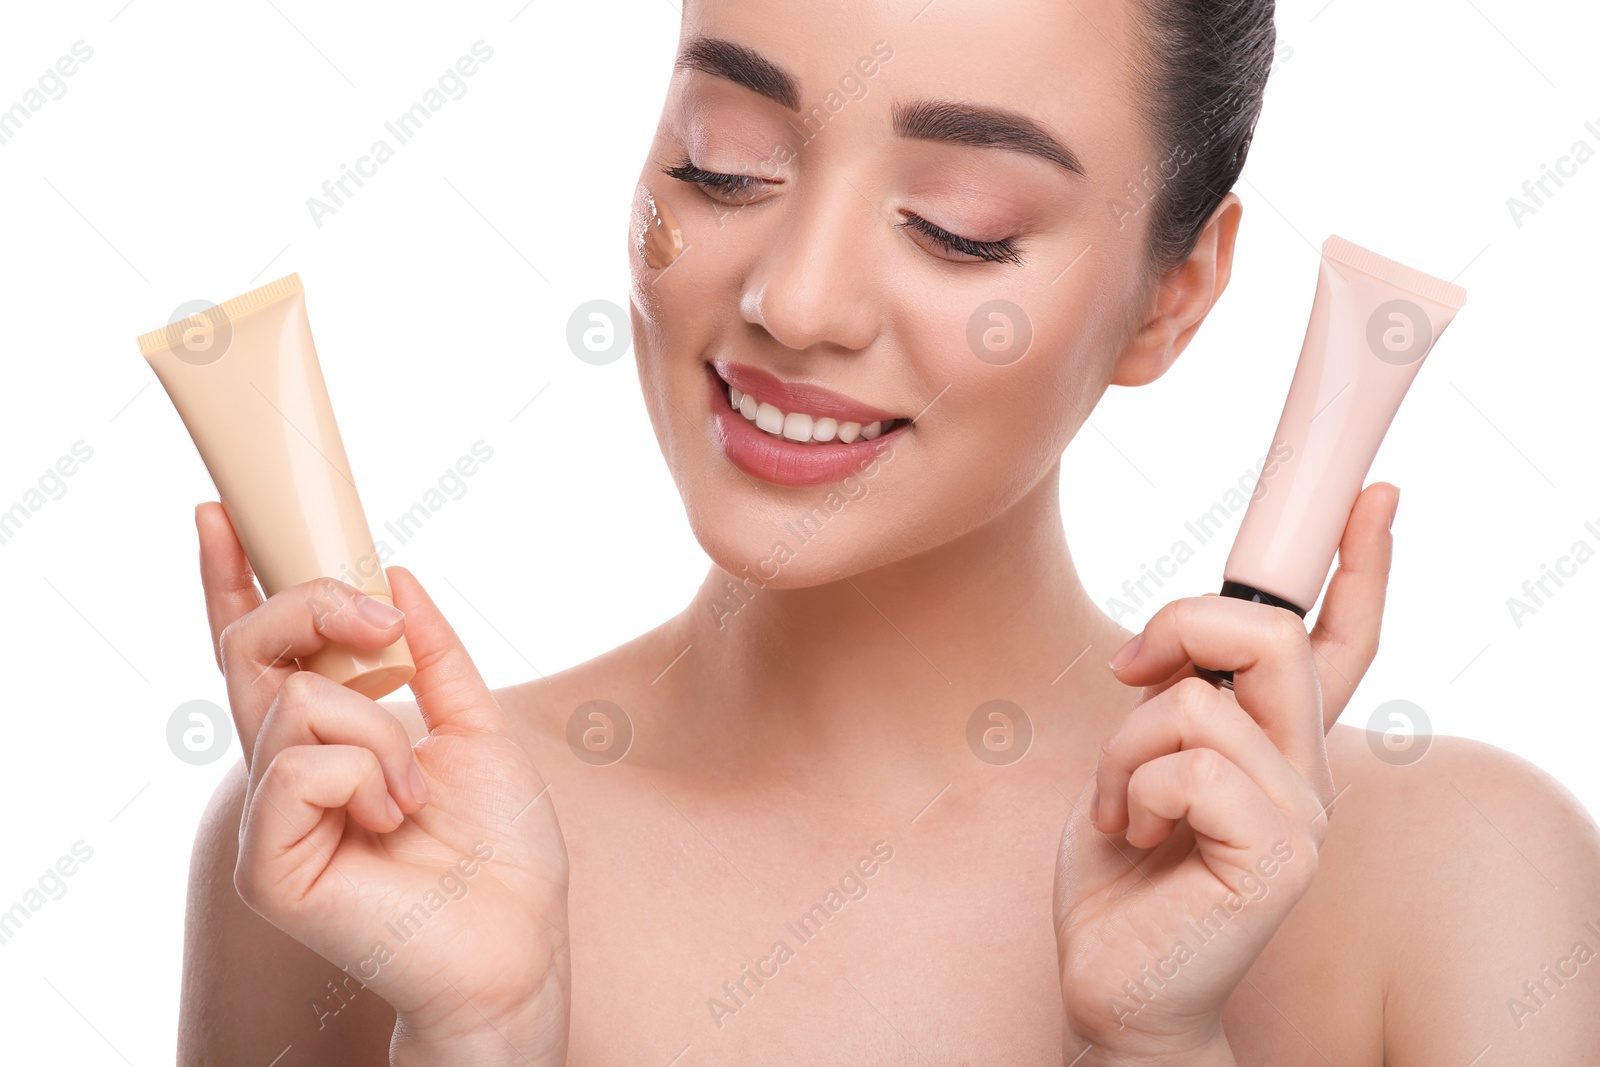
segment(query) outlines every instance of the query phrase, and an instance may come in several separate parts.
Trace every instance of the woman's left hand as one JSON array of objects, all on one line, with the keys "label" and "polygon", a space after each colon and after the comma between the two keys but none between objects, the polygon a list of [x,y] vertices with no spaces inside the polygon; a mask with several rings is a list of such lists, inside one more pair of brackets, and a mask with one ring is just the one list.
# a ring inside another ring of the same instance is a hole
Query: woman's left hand
[{"label": "woman's left hand", "polygon": [[[1065,829],[1057,868],[1054,909],[1066,1023],[1064,1061],[1080,1067],[1234,1064],[1221,1022],[1224,1004],[1312,881],[1336,792],[1324,740],[1376,653],[1393,543],[1389,529],[1399,489],[1380,481],[1359,495],[1343,533],[1337,568],[1311,634],[1292,611],[1215,595],[1183,599],[1165,605],[1114,660],[1120,681],[1143,688],[1139,702],[1103,748],[1095,777],[1078,797]],[[1195,674],[1192,664],[1234,671],[1235,690],[1219,689]]]}]

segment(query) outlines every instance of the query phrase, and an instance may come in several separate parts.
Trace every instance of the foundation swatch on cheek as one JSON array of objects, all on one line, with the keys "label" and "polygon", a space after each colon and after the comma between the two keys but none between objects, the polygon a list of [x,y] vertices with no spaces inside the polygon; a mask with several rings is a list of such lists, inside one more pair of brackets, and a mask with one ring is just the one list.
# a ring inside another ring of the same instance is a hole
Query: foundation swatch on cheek
[{"label": "foundation swatch on cheek", "polygon": [[657,198],[647,189],[641,189],[644,203],[642,230],[636,238],[647,266],[655,270],[662,270],[671,265],[685,249],[682,231],[674,214],[664,200]]}]

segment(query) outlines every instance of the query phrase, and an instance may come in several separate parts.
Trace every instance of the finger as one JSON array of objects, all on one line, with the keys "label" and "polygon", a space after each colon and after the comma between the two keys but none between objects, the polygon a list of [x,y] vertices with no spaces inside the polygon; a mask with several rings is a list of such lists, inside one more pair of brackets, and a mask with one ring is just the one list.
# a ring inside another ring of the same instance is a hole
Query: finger
[{"label": "finger", "polygon": [[298,669],[295,661],[335,642],[363,649],[380,649],[395,641],[405,630],[404,617],[390,606],[367,596],[348,584],[326,576],[280,590],[254,610],[228,624],[218,638],[232,713],[248,760],[269,707],[281,684]]},{"label": "finger", "polygon": [[[1140,703],[1148,700],[1170,688],[1186,677],[1200,677],[1192,662],[1186,661],[1182,667],[1161,681],[1143,686],[1140,697]],[[1208,592],[1201,595],[1209,597],[1221,595],[1215,592]]]},{"label": "finger", "polygon": [[236,871],[236,883],[250,907],[271,918],[271,905],[278,899],[298,900],[324,872],[344,830],[344,814],[375,833],[391,832],[403,822],[403,816],[389,797],[377,757],[363,746],[309,745],[286,749],[275,756],[246,806]]},{"label": "finger", "polygon": [[194,516],[200,545],[200,568],[207,613],[213,639],[213,650],[219,671],[222,667],[220,641],[222,632],[230,623],[253,610],[262,603],[263,598],[255,583],[254,574],[223,507],[219,502],[208,501],[197,505]]},{"label": "finger", "polygon": [[1331,793],[1332,780],[1309,784],[1292,767],[1256,723],[1226,691],[1193,676],[1132,711],[1104,745],[1096,772],[1099,793],[1095,824],[1103,833],[1118,833],[1128,824],[1128,785],[1139,767],[1172,753],[1202,748],[1216,751],[1249,776],[1284,814],[1308,820],[1318,814]]},{"label": "finger", "polygon": [[429,731],[448,724],[512,738],[512,729],[457,635],[419,581],[405,567],[386,568],[395,604],[407,613],[407,643],[417,670],[409,684]]},{"label": "finger", "polygon": [[1161,681],[1152,685],[1142,687],[1139,703],[1147,702],[1181,682],[1186,678],[1200,678],[1192,663],[1186,663],[1184,667]]},{"label": "finger", "polygon": [[1390,526],[1399,498],[1399,489],[1390,483],[1376,482],[1360,493],[1347,521],[1338,550],[1338,562],[1309,637],[1322,681],[1324,729],[1331,729],[1376,656],[1394,544]]},{"label": "finger", "polygon": [[1308,638],[1300,618],[1287,609],[1217,595],[1178,599],[1159,608],[1142,633],[1132,659],[1115,672],[1124,684],[1146,686],[1165,680],[1188,662],[1213,669],[1234,671],[1234,697],[1303,776],[1310,779],[1325,760],[1325,742],[1318,677]]},{"label": "finger", "polygon": [[318,744],[359,746],[372,751],[378,760],[387,792],[409,813],[419,809],[426,801],[426,788],[416,767],[408,733],[399,719],[373,701],[346,687],[312,672],[298,670],[286,678],[269,709],[255,743],[250,767],[263,770],[271,765],[277,754],[293,747]]},{"label": "finger", "polygon": [[[1131,846],[1148,849],[1166,840],[1178,819],[1185,819],[1198,836],[1218,842],[1223,848],[1209,848],[1201,841],[1201,857],[1214,875],[1237,894],[1245,888],[1245,875],[1274,877],[1274,884],[1291,890],[1290,900],[1298,899],[1316,873],[1321,836],[1288,820],[1241,770],[1216,752],[1201,748],[1173,754],[1144,765],[1131,784],[1134,817],[1126,838]],[[1293,866],[1293,875],[1283,873]]]},{"label": "finger", "polygon": [[1154,848],[1169,838],[1179,819],[1186,819],[1195,832],[1238,850],[1253,851],[1268,843],[1284,822],[1283,815],[1250,777],[1214,749],[1198,748],[1166,755],[1140,766],[1130,781],[1127,843],[1138,848]]}]

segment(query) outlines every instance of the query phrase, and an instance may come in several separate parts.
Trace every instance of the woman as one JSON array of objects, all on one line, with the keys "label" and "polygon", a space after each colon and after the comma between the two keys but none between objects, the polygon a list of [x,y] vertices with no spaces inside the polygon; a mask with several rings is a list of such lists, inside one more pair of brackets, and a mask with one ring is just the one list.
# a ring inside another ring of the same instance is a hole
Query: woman
[{"label": "woman", "polygon": [[[712,570],[682,614],[591,663],[491,694],[416,577],[391,567],[396,614],[329,579],[262,598],[218,504],[197,508],[208,614],[246,757],[220,788],[195,844],[182,1023],[184,1062],[478,1064],[911,1063],[1132,1065],[1581,1063],[1600,1060],[1600,982],[1574,944],[1600,945],[1600,847],[1593,822],[1551,779],[1499,750],[1446,738],[1406,768],[1374,759],[1363,732],[1333,724],[1376,652],[1399,490],[1377,482],[1357,500],[1313,631],[1285,610],[1213,596],[1176,600],[1135,637],[1099,612],[1077,578],[1062,528],[1059,457],[1109,384],[1144,385],[1170,368],[1227,286],[1242,208],[1234,193],[1274,49],[1271,0],[1076,0],[1072,3],[787,4],[694,0],[629,229],[635,352],[653,425]],[[328,639],[381,648],[403,632],[416,659],[415,702],[375,703],[294,665]],[[1190,663],[1237,672],[1231,694],[1197,678]]]}]

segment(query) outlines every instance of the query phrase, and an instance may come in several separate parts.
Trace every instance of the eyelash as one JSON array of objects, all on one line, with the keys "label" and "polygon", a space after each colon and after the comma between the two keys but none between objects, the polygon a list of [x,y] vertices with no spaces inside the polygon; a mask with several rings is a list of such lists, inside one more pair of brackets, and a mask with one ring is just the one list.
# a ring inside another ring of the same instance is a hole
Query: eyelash
[{"label": "eyelash", "polygon": [[703,170],[686,157],[681,163],[664,169],[664,173],[680,181],[715,190],[726,195],[736,196],[746,194],[761,183],[762,179],[744,175],[733,175]]},{"label": "eyelash", "polygon": [[[1021,263],[1013,238],[989,242],[972,240],[949,232],[913,213],[907,213],[907,220],[896,225],[901,228],[917,230],[947,251],[954,252],[991,262]],[[735,197],[747,194],[762,183],[762,179],[744,175],[734,175],[704,170],[686,158],[679,163],[664,169],[664,173],[675,179]]]},{"label": "eyelash", "polygon": [[950,233],[913,213],[909,213],[906,221],[896,224],[902,228],[916,229],[948,250],[993,262],[1021,263],[1021,257],[1015,247],[1015,241],[1011,238],[990,242],[976,241]]}]

